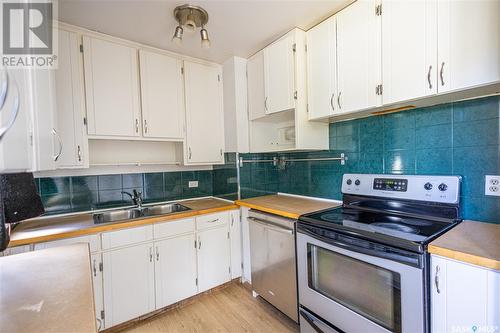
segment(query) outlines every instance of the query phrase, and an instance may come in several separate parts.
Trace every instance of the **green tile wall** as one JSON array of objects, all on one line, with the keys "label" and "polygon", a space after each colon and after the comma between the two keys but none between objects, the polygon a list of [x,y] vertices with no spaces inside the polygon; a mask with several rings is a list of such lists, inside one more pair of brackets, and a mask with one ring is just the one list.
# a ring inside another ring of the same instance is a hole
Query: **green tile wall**
[{"label": "green tile wall", "polygon": [[[322,152],[279,154],[289,157],[337,156],[341,153],[346,153],[348,160],[345,165],[335,162],[290,162],[285,170],[279,170],[270,163],[246,164],[240,169],[241,193],[242,198],[278,192],[282,192],[336,199],[341,199],[340,191],[342,175],[350,172],[363,173],[453,175],[463,176],[461,203],[464,218],[500,224],[500,197],[484,196],[484,176],[488,174],[500,174],[500,133],[499,129],[500,97],[495,96],[474,100],[440,105],[381,116],[330,124],[330,150]],[[242,154],[245,159],[271,157],[277,154]]]},{"label": "green tile wall", "polygon": [[238,187],[237,172],[236,153],[225,153],[225,165],[213,165],[213,195],[225,199],[230,200],[234,200],[238,199]]}]

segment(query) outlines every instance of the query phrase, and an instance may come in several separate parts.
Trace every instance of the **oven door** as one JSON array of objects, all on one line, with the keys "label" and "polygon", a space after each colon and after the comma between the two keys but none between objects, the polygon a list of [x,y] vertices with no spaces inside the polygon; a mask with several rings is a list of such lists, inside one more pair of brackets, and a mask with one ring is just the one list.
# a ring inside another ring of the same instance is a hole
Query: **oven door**
[{"label": "oven door", "polygon": [[402,251],[391,252],[387,247],[345,236],[334,239],[303,229],[299,229],[297,236],[299,303],[344,332],[401,332],[406,333],[425,332],[424,303],[424,271],[420,264],[419,257],[414,264],[402,263],[407,259],[399,257]]}]

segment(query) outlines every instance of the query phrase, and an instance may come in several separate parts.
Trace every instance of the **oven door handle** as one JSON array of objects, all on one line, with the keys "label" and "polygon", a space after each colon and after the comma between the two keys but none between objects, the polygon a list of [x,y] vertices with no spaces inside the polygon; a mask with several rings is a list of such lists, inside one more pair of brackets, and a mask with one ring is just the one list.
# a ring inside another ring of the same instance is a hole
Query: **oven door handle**
[{"label": "oven door handle", "polygon": [[345,243],[337,240],[333,240],[303,229],[300,229],[298,232],[302,233],[326,243],[352,252],[361,253],[370,256],[396,261],[414,267],[421,268],[422,264],[419,258],[405,256],[405,255],[387,252],[381,251],[376,250]]},{"label": "oven door handle", "polygon": [[301,309],[299,311],[302,318],[318,333],[338,333],[340,332],[328,326],[324,323],[318,318],[317,318],[311,314]]}]

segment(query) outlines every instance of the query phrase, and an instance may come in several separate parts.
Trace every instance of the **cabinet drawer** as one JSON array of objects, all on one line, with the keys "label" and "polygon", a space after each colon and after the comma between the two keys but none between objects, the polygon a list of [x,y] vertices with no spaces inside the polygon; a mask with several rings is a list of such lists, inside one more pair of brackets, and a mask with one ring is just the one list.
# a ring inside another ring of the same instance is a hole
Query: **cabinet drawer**
[{"label": "cabinet drawer", "polygon": [[203,215],[196,218],[197,228],[199,230],[216,227],[224,225],[227,225],[228,221],[228,212],[222,212],[224,213],[219,213],[213,214]]},{"label": "cabinet drawer", "polygon": [[153,225],[147,225],[147,226],[131,228],[122,230],[104,233],[102,235],[102,246],[103,250],[118,247],[130,245],[143,242],[148,241],[153,239]]},{"label": "cabinet drawer", "polygon": [[154,224],[153,226],[154,234],[155,239],[173,236],[181,234],[194,233],[195,229],[195,221],[193,217],[188,219],[183,219]]},{"label": "cabinet drawer", "polygon": [[70,238],[34,244],[34,250],[38,250],[57,247],[62,246],[80,243],[85,243],[89,244],[90,252],[95,252],[101,249],[99,235],[95,234],[93,235],[84,236],[78,237]]}]

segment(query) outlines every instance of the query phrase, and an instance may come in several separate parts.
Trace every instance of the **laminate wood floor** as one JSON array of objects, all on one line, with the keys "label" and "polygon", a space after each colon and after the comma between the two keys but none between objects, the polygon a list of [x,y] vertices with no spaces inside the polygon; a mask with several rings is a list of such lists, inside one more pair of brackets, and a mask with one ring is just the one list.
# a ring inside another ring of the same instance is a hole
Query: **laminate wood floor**
[{"label": "laminate wood floor", "polygon": [[202,296],[179,308],[175,308],[120,331],[129,333],[150,332],[193,332],[197,333],[214,332],[244,332],[267,333],[281,332],[288,333],[299,333],[299,326],[287,317],[260,298],[254,298],[249,290],[245,289],[240,283],[233,283],[224,288]]}]

